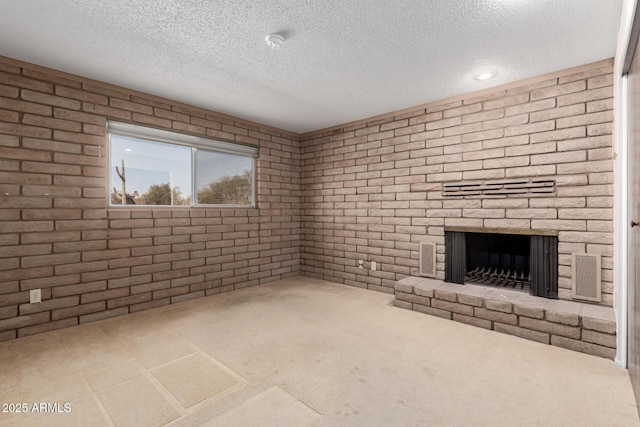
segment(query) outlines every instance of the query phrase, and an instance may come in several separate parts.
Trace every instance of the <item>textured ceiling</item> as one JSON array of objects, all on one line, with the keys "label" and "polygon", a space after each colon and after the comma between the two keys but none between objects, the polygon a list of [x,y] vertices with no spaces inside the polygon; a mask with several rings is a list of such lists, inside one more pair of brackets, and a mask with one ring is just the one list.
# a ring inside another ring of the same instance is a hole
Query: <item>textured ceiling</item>
[{"label": "textured ceiling", "polygon": [[[0,54],[183,102],[295,132],[302,133],[612,57],[614,53],[622,0],[198,0],[0,0]],[[282,33],[287,39],[281,50],[270,49],[264,40],[266,33]],[[474,74],[485,67],[499,72],[496,78],[483,82],[472,79]]]}]

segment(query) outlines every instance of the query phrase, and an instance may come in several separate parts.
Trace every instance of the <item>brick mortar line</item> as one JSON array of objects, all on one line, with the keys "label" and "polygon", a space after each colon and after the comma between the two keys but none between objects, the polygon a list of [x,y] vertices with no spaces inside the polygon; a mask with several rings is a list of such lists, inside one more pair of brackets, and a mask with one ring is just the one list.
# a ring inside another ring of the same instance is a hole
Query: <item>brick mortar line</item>
[{"label": "brick mortar line", "polygon": [[[496,330],[496,323],[504,324],[505,317],[501,322],[497,317],[504,316],[510,316],[515,319],[515,323],[505,323],[509,326],[541,334],[545,334],[550,338],[548,344],[554,345],[550,339],[554,336],[561,340],[569,339],[584,343],[588,346],[594,346],[615,351],[615,342],[613,346],[584,340],[584,332],[600,334],[604,336],[613,337],[617,335],[586,327],[583,322],[584,316],[572,313],[555,313],[543,308],[532,307],[533,310],[542,311],[543,318],[530,317],[523,314],[514,312],[513,302],[507,304],[511,306],[508,311],[487,309],[487,302],[496,304],[496,301],[488,300],[481,297],[467,296],[471,298],[478,298],[482,300],[479,306],[460,302],[460,294],[453,294],[447,291],[439,297],[435,296],[428,297],[410,293],[401,292],[396,290],[395,305],[399,307],[434,315],[456,321],[456,315],[463,315],[472,319],[490,322],[489,329]],[[550,324],[552,328],[556,326],[576,329],[580,332],[580,338],[572,338],[560,333],[549,330],[534,329],[521,325],[521,319],[529,319],[536,322],[545,322]],[[548,313],[561,316],[576,316],[578,320],[578,325],[568,325],[559,321],[548,320]],[[493,319],[476,315],[476,309],[485,310],[492,313]],[[471,308],[470,313],[461,313],[460,309],[456,310],[456,306],[450,306],[447,310],[447,303]],[[480,326],[471,322],[459,320],[474,326]],[[455,302],[446,298],[450,298],[452,294]],[[435,306],[433,301],[438,302]],[[507,303],[497,301],[506,305]]]}]

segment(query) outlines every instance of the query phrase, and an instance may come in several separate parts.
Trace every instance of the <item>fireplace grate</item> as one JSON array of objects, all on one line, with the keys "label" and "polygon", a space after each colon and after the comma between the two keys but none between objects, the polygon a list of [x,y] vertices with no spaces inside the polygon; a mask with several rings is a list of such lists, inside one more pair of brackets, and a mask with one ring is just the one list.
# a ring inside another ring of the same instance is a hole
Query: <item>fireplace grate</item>
[{"label": "fireplace grate", "polygon": [[500,287],[529,291],[530,275],[528,272],[526,275],[524,270],[510,270],[495,268],[493,269],[485,267],[477,267],[474,269],[466,272],[465,278],[465,282],[475,283],[476,284]]},{"label": "fireplace grate", "polygon": [[471,283],[497,287],[502,287],[526,291],[531,295],[553,299],[558,299],[558,237],[547,232],[543,234],[512,234],[500,229],[485,229],[492,232],[478,232],[473,227],[465,232],[461,226],[453,230],[445,228],[445,282],[462,284]]}]

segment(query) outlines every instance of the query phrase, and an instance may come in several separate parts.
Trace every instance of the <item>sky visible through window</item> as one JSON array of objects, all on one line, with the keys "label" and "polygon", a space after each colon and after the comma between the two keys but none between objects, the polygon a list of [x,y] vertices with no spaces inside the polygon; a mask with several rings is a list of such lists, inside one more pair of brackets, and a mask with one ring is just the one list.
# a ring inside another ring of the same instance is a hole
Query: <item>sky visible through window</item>
[{"label": "sky visible through window", "polygon": [[120,179],[117,175],[115,167],[121,168],[122,159],[125,159],[125,168],[126,190],[128,194],[132,194],[136,191],[141,195],[147,192],[151,185],[168,183],[179,188],[184,197],[188,197],[191,193],[190,183],[191,179],[191,148],[181,146],[155,142],[115,135],[111,136],[111,185],[120,191]]},{"label": "sky visible through window", "polygon": [[[130,195],[136,192],[141,196],[145,194],[151,185],[156,184],[160,185],[168,183],[173,187],[178,187],[183,198],[187,200],[191,195],[191,148],[179,145],[151,141],[111,134],[111,156],[110,163],[111,185],[110,192],[115,187],[117,191],[121,192],[121,181],[116,172],[116,166],[120,169],[124,158],[125,165],[126,192]],[[199,189],[203,189],[211,183],[216,182],[225,177],[233,177],[252,171],[252,159],[248,157],[206,150],[198,149],[196,156],[196,182]]]}]

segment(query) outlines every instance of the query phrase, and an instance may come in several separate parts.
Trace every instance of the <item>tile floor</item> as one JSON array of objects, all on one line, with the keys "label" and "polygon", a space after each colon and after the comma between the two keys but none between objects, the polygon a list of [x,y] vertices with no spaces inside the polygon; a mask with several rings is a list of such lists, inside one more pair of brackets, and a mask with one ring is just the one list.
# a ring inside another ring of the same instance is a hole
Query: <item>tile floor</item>
[{"label": "tile floor", "polygon": [[392,307],[393,296],[300,277],[103,321],[0,343],[0,404],[27,403],[27,413],[0,413],[0,426],[314,426],[325,425],[346,426],[530,426],[640,426],[627,372],[602,359]]}]

